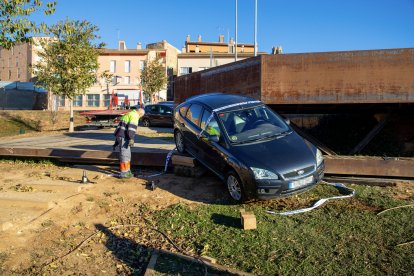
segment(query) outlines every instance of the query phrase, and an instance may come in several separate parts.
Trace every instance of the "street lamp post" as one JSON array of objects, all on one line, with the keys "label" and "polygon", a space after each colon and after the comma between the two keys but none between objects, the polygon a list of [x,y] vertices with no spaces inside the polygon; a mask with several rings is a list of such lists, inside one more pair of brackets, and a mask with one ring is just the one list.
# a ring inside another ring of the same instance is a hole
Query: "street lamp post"
[{"label": "street lamp post", "polygon": [[237,12],[238,8],[238,0],[235,0],[235,61],[237,61],[237,51],[238,35],[238,10]]},{"label": "street lamp post", "polygon": [[254,56],[257,56],[257,0],[255,0],[255,6],[254,23]]}]

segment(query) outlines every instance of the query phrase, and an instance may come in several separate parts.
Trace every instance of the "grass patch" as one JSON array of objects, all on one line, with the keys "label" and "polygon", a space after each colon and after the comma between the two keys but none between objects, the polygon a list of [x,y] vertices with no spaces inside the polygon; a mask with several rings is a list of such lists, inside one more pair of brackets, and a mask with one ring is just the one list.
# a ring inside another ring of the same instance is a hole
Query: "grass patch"
[{"label": "grass patch", "polygon": [[[392,199],[392,190],[388,188],[354,186],[358,194],[353,198],[329,202],[319,208],[307,213],[290,216],[268,215],[265,210],[280,211],[308,207],[317,199],[339,194],[335,188],[319,184],[317,188],[304,194],[280,200],[261,201],[240,205],[203,205],[191,208],[182,204],[174,205],[156,214],[155,218],[159,229],[171,236],[175,242],[188,252],[208,255],[217,259],[219,263],[231,267],[259,275],[292,274],[364,274],[411,274],[414,266],[414,252],[411,245],[396,247],[401,243],[413,240],[414,236],[414,208],[396,209],[377,216],[379,211],[411,202]],[[240,207],[254,212],[257,218],[257,230],[243,231],[240,227],[239,211]]]},{"label": "grass patch", "polygon": [[174,140],[174,136],[173,133],[139,133],[140,136],[151,138],[156,138],[167,141],[172,141]]},{"label": "grass patch", "polygon": [[22,165],[26,164],[27,165],[33,165],[52,166],[63,166],[63,164],[57,160],[53,159],[38,158],[18,157],[0,157],[0,163],[3,164],[7,164]]},{"label": "grass patch", "polygon": [[20,122],[12,120],[1,118],[0,119],[0,125],[2,126],[0,132],[0,137],[12,136],[20,134],[28,133],[29,132],[33,132],[33,129],[28,127],[24,124]]}]

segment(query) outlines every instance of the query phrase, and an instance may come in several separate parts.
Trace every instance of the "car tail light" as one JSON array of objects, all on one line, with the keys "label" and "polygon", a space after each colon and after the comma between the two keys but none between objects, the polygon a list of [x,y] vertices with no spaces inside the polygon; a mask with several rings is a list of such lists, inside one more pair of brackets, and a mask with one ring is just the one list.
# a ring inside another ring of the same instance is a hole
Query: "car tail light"
[{"label": "car tail light", "polygon": [[92,123],[92,120],[88,119],[86,119],[86,123]]}]

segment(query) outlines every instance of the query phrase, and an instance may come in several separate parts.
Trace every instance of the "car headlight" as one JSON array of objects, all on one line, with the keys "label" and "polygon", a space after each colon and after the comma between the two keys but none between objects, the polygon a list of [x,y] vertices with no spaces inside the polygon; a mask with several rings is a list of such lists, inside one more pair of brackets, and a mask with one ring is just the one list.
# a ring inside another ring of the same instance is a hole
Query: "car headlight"
[{"label": "car headlight", "polygon": [[280,178],[274,173],[270,171],[264,169],[251,167],[252,172],[253,171],[255,179],[271,179],[275,180]]},{"label": "car headlight", "polygon": [[317,148],[316,156],[317,166],[319,166],[323,161],[323,157],[322,152],[318,149]]}]

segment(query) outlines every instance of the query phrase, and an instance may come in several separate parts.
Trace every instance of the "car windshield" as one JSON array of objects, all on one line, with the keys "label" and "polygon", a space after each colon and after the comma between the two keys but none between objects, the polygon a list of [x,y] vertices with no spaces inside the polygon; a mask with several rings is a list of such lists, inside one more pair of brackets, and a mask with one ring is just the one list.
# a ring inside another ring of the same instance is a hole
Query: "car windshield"
[{"label": "car windshield", "polygon": [[222,122],[230,140],[233,143],[242,143],[279,137],[290,133],[291,131],[288,125],[270,109],[264,105],[256,107],[227,112],[219,112],[218,116]]}]

